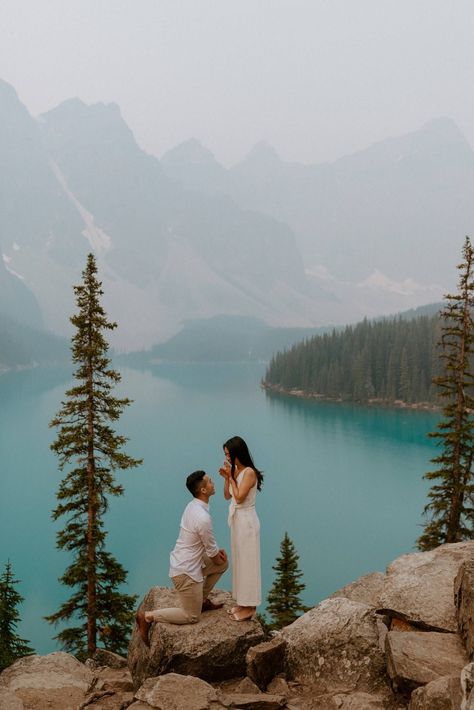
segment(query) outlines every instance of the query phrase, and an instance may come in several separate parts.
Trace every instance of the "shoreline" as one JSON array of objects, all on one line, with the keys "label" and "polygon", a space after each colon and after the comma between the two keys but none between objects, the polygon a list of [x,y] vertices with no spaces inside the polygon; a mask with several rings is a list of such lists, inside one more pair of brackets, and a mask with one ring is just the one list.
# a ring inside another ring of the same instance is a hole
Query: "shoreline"
[{"label": "shoreline", "polygon": [[435,412],[443,410],[441,406],[432,402],[420,402],[408,403],[401,400],[389,400],[381,398],[372,398],[365,400],[359,400],[345,399],[341,397],[330,397],[324,394],[305,392],[304,390],[295,388],[289,390],[277,385],[272,385],[267,383],[261,382],[260,386],[264,390],[274,394],[308,400],[358,405],[363,406],[381,407],[395,409],[403,409],[415,411],[431,411]]}]

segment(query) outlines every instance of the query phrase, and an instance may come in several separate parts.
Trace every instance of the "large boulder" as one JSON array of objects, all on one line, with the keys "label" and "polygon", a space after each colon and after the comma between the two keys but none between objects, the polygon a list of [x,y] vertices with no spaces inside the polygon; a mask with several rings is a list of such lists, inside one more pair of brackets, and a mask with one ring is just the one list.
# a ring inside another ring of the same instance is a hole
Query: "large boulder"
[{"label": "large boulder", "polygon": [[456,608],[454,602],[454,581],[463,561],[474,560],[474,542],[463,542],[443,545],[431,551],[403,555],[389,565],[384,583],[384,588],[380,596],[379,611],[392,617],[400,618],[425,630],[456,632],[457,628]]},{"label": "large boulder", "polygon": [[106,666],[110,668],[117,669],[127,668],[127,659],[122,656],[102,648],[98,648],[94,654],[93,659],[95,663],[99,666]]},{"label": "large boulder", "polygon": [[26,707],[48,707],[52,710],[64,710],[77,707],[82,703],[93,680],[93,675],[90,669],[69,654],[61,652],[57,652],[44,656],[34,655],[21,658],[3,671],[0,675],[0,688],[5,688],[14,692],[24,703]]},{"label": "large boulder", "polygon": [[120,668],[114,668],[107,666],[101,666],[94,670],[94,680],[83,704],[84,708],[90,706],[91,710],[96,707],[96,703],[99,703],[101,710],[115,709],[128,706],[133,700],[134,692],[133,683],[128,669]]},{"label": "large boulder", "polygon": [[333,598],[344,597],[350,600],[363,603],[373,607],[380,607],[380,597],[384,588],[385,578],[385,574],[379,572],[375,572],[363,576],[343,587],[332,594],[329,598]]},{"label": "large boulder", "polygon": [[260,689],[265,690],[267,686],[274,677],[276,675],[283,672],[285,667],[285,659],[286,641],[280,634],[270,641],[263,642],[249,649],[246,656],[247,675]]},{"label": "large boulder", "polygon": [[136,693],[135,698],[146,706],[160,710],[207,710],[211,703],[217,703],[218,698],[216,690],[206,682],[198,678],[171,673],[156,677],[148,678]]},{"label": "large boulder", "polygon": [[342,597],[325,600],[284,629],[281,633],[287,644],[286,657],[287,672],[290,677],[304,683],[312,684],[329,693],[366,692],[370,693],[387,687],[384,654],[379,645],[379,638],[375,613],[372,607]]},{"label": "large boulder", "polygon": [[387,636],[386,643],[387,667],[394,689],[403,693],[409,693],[418,687],[445,676],[459,675],[468,660],[463,646],[459,638],[456,634],[433,632],[406,632],[390,631]]},{"label": "large boulder", "polygon": [[470,658],[474,657],[474,561],[467,561],[462,564],[455,579],[454,588],[455,602],[457,610],[458,620],[458,629]]},{"label": "large boulder", "polygon": [[461,685],[459,676],[453,676],[449,677],[442,677],[427,684],[413,691],[410,698],[409,710],[459,710],[461,703]]},{"label": "large boulder", "polygon": [[86,692],[93,678],[93,674],[87,667],[70,654],[62,652],[56,652],[44,656],[36,655],[26,656],[17,660],[0,674],[0,686],[9,688],[14,690],[24,688],[54,689],[68,686],[78,688]]},{"label": "large boulder", "polygon": [[[215,681],[245,675],[246,661],[246,654],[249,648],[261,642],[264,637],[262,628],[256,620],[241,622],[235,622],[229,619],[226,609],[234,603],[229,592],[215,592],[212,599],[215,603],[224,602],[224,609],[203,613],[197,624],[177,625],[166,623],[156,623],[152,625],[149,636],[150,640],[150,648],[146,647],[140,638],[137,628],[133,631],[129,646],[128,664],[136,688],[148,678],[171,672],[194,676],[209,681]],[[180,606],[174,590],[155,586],[147,594],[139,608],[144,611],[153,609]]]},{"label": "large boulder", "polygon": [[0,706],[1,710],[24,710],[25,707],[23,701],[12,691],[5,688],[0,688]]},{"label": "large boulder", "polygon": [[248,692],[249,688],[241,689],[245,692],[225,692],[216,689],[206,682],[193,676],[184,676],[180,674],[170,673],[158,677],[148,678],[135,694],[136,702],[129,706],[135,710],[142,710],[153,708],[160,710],[222,710],[226,709],[251,710],[277,710],[285,706],[286,702],[285,697],[281,695],[259,693],[257,687],[256,692]]}]

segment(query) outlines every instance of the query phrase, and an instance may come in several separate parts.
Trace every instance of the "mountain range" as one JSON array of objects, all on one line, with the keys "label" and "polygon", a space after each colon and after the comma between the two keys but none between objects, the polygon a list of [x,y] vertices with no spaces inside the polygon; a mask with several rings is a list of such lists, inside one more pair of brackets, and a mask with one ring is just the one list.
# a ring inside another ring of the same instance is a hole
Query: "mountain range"
[{"label": "mountain range", "polygon": [[242,162],[228,169],[219,164],[211,153],[194,139],[181,144],[164,155],[161,162],[168,174],[184,186],[210,194],[221,193],[231,196],[241,207],[266,214],[291,226],[308,275],[314,275],[321,287],[341,292],[344,284],[396,293],[401,296],[443,289],[453,281],[452,270],[458,259],[465,234],[471,233],[474,222],[474,153],[454,121],[448,118],[432,120],[411,134],[385,140],[332,163],[305,165],[283,161],[271,146],[263,142],[257,145]]},{"label": "mountain range", "polygon": [[78,99],[71,99],[37,118],[32,117],[11,86],[0,81],[0,244],[4,262],[0,266],[0,313],[18,322],[40,326],[61,335],[70,335],[69,317],[74,309],[72,285],[78,283],[89,250],[96,254],[104,290],[104,304],[110,317],[119,322],[112,345],[126,351],[148,348],[177,334],[185,322],[223,317],[256,318],[273,327],[313,328],[402,310],[438,300],[453,281],[463,239],[473,223],[474,154],[452,120],[438,119],[409,135],[390,139],[328,165],[303,165],[282,161],[271,146],[259,143],[240,164],[224,168],[207,149],[194,139],[174,148],[159,159],[141,150],[115,103],[87,105]]}]

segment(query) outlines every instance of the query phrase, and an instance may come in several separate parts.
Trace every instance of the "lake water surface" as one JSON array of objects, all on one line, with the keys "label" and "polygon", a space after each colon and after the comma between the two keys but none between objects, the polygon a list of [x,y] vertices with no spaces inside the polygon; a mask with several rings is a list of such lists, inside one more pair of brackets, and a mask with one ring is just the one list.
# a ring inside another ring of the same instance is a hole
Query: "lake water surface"
[{"label": "lake water surface", "polygon": [[[143,595],[152,585],[168,585],[168,556],[177,536],[181,512],[190,498],[183,481],[188,473],[202,467],[215,479],[217,492],[210,505],[218,544],[228,549],[227,505],[222,496],[218,468],[222,460],[222,442],[236,433],[246,438],[258,467],[264,470],[265,482],[256,502],[262,530],[262,571],[265,597],[273,580],[273,566],[285,530],[295,543],[306,585],[303,601],[311,606],[360,575],[384,568],[396,556],[414,550],[428,485],[422,479],[436,446],[425,434],[434,428],[439,415],[431,412],[418,412],[309,401],[268,395],[258,387],[265,366],[250,364],[161,365],[151,370],[122,369],[123,379],[118,392],[135,400],[121,418],[118,429],[130,438],[126,452],[145,461],[141,467],[118,475],[125,488],[125,496],[112,500],[106,519],[108,547],[129,572],[129,592]],[[55,531],[62,526],[50,519],[61,474],[49,446],[55,434],[48,426],[72,380],[68,370],[37,370],[0,376],[0,568],[9,557],[25,601],[21,608],[20,634],[41,654],[58,649],[52,638],[55,630],[41,618],[55,611],[70,592],[56,581],[67,565],[67,555],[55,548]],[[230,573],[226,573],[219,586],[230,589]]]}]

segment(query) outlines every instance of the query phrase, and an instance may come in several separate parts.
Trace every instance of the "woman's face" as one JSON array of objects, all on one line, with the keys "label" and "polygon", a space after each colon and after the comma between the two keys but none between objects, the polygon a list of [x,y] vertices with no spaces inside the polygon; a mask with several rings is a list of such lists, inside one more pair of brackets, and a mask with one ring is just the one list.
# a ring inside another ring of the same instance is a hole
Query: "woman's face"
[{"label": "woman's face", "polygon": [[224,452],[226,460],[231,464],[232,463],[231,460],[230,454],[227,447],[224,447]]}]

